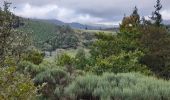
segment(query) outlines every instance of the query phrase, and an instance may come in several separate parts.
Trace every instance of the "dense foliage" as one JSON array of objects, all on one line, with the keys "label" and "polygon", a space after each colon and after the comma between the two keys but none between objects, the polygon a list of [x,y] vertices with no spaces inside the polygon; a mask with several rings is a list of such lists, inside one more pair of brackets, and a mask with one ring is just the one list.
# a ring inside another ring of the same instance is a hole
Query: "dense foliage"
[{"label": "dense foliage", "polygon": [[148,49],[145,56],[142,58],[141,62],[149,67],[157,76],[165,78],[170,78],[170,64],[169,66],[170,58],[170,50],[169,52],[170,46],[170,37],[167,31],[164,27],[162,27],[148,26],[143,29],[142,28],[142,33],[143,33],[140,39],[140,41],[142,45],[142,47]]},{"label": "dense foliage", "polygon": [[95,67],[92,67],[92,71],[98,74],[102,74],[104,72],[122,73],[133,72],[140,72],[146,74],[151,74],[151,73],[147,67],[146,66],[139,63],[139,59],[143,54],[143,53],[139,51],[134,51],[136,52],[127,52],[129,53],[122,52],[118,55],[115,56],[115,55],[107,57],[107,58],[102,59],[98,58],[96,62]]},{"label": "dense foliage", "polygon": [[10,3],[6,2],[4,2],[4,6],[2,10],[0,7],[0,99],[3,100],[24,100],[22,99],[29,100],[34,100],[36,97],[36,88],[31,78],[30,78],[28,73],[26,74],[22,74],[17,71],[15,66],[23,59],[22,57],[26,51],[26,49],[29,45],[28,39],[29,40],[28,36],[23,32],[14,29],[14,26],[16,26],[16,22],[17,23],[15,19],[18,18],[9,11],[9,9]]},{"label": "dense foliage", "polygon": [[2,64],[4,63],[4,62],[7,57],[10,56],[14,58],[15,58],[16,62],[18,62],[18,61],[23,58],[21,58],[22,54],[26,51],[26,49],[30,44],[29,39],[26,33],[25,33],[21,31],[15,30],[13,26],[14,26],[16,22],[17,24],[16,19],[17,17],[10,12],[9,9],[10,3],[5,2],[4,5],[3,9],[0,9],[0,41],[1,39],[0,44],[0,62],[1,66],[6,66]]},{"label": "dense foliage", "polygon": [[36,87],[35,87],[33,82],[31,78],[26,73],[26,75],[18,73],[17,71],[16,73],[16,68],[14,67],[10,67],[6,68],[0,68],[0,99],[3,100],[24,100],[22,99],[27,100],[34,100],[36,96]]}]

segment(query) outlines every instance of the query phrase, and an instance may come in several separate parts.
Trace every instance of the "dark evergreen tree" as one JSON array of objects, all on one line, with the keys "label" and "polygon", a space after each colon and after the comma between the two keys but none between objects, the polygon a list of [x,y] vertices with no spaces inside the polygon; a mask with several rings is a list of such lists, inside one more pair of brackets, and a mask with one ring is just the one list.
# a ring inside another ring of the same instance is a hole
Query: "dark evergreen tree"
[{"label": "dark evergreen tree", "polygon": [[135,7],[132,14],[131,15],[134,19],[135,24],[136,28],[140,23],[140,16],[138,12],[138,9],[135,5]]},{"label": "dark evergreen tree", "polygon": [[162,10],[161,0],[157,0],[156,3],[155,7],[154,5],[155,9],[155,10],[152,14],[151,20],[153,20],[155,25],[159,27],[161,25],[162,19],[162,15],[160,13],[161,8]]}]

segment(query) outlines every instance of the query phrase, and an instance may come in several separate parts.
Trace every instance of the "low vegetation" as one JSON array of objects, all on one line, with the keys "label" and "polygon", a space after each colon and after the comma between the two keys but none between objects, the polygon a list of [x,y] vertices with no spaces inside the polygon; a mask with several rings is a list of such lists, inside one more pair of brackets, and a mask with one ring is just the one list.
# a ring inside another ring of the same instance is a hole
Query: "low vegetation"
[{"label": "low vegetation", "polygon": [[168,81],[160,80],[156,79],[152,77],[147,77],[138,73],[115,74],[106,73],[101,76],[93,75],[89,75],[77,77],[75,81],[70,84],[65,90],[66,94],[67,94],[74,98],[72,100],[78,99],[78,100],[82,99],[91,100],[131,100],[135,98],[135,99],[140,100],[168,100],[170,99],[169,94],[170,96],[170,89],[168,88],[170,84]]}]

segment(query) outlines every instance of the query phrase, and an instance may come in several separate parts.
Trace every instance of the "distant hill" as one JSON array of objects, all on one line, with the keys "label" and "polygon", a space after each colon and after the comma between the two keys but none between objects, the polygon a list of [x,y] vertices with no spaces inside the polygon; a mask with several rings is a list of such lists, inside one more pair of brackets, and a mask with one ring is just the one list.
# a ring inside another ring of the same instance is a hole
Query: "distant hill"
[{"label": "distant hill", "polygon": [[75,29],[80,29],[93,30],[98,30],[102,27],[97,26],[93,26],[87,25],[82,24],[73,22],[74,23],[67,23],[67,25],[68,25]]},{"label": "distant hill", "polygon": [[[61,22],[63,21],[50,19],[48,20],[44,20],[44,21],[57,25],[65,25],[67,23]],[[43,20],[42,19],[42,21],[43,21]]]},{"label": "distant hill", "polygon": [[83,24],[75,22],[70,23],[66,23],[56,19],[43,19],[45,20],[41,19],[31,19],[34,20],[47,22],[53,24],[62,26],[63,25],[67,26],[68,24],[71,28],[78,29],[82,29],[93,30],[97,30],[109,28],[112,28],[112,26],[103,25],[99,24],[95,25],[94,23],[93,25],[87,24]]},{"label": "distant hill", "polygon": [[166,25],[170,25],[170,20],[163,20],[163,23]]},{"label": "distant hill", "polygon": [[57,31],[61,29],[61,27],[55,25],[55,24],[44,22],[39,20],[35,20],[29,19],[30,20],[24,19],[23,24],[24,22],[24,26],[20,27],[19,29],[25,32],[30,33],[32,38],[34,42],[39,43],[47,40],[55,36]]},{"label": "distant hill", "polygon": [[24,25],[18,28],[18,29],[27,33],[28,33],[31,38],[32,38],[34,46],[35,46],[42,50],[56,50],[58,48],[76,48],[78,46],[79,40],[78,36],[74,30],[71,27],[67,26],[60,26],[55,24],[51,22],[51,23],[48,22],[43,20],[31,19],[24,19]]}]

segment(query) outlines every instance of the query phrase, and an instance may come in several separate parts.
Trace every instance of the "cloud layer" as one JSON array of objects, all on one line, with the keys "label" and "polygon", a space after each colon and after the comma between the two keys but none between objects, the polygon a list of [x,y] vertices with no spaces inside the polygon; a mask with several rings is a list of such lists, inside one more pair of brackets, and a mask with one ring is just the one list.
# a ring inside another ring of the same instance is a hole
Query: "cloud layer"
[{"label": "cloud layer", "polygon": [[[141,16],[149,16],[154,9],[154,6],[156,2],[156,0],[8,0],[11,2],[18,8],[14,10],[15,14],[25,17],[33,18],[50,19],[58,19],[67,22],[71,22],[90,23],[106,23],[104,24],[118,23],[122,18],[124,14],[129,15],[135,6],[139,7],[139,12]],[[170,17],[170,0],[162,0],[163,8],[161,12],[163,14],[163,18],[169,21]]]}]

